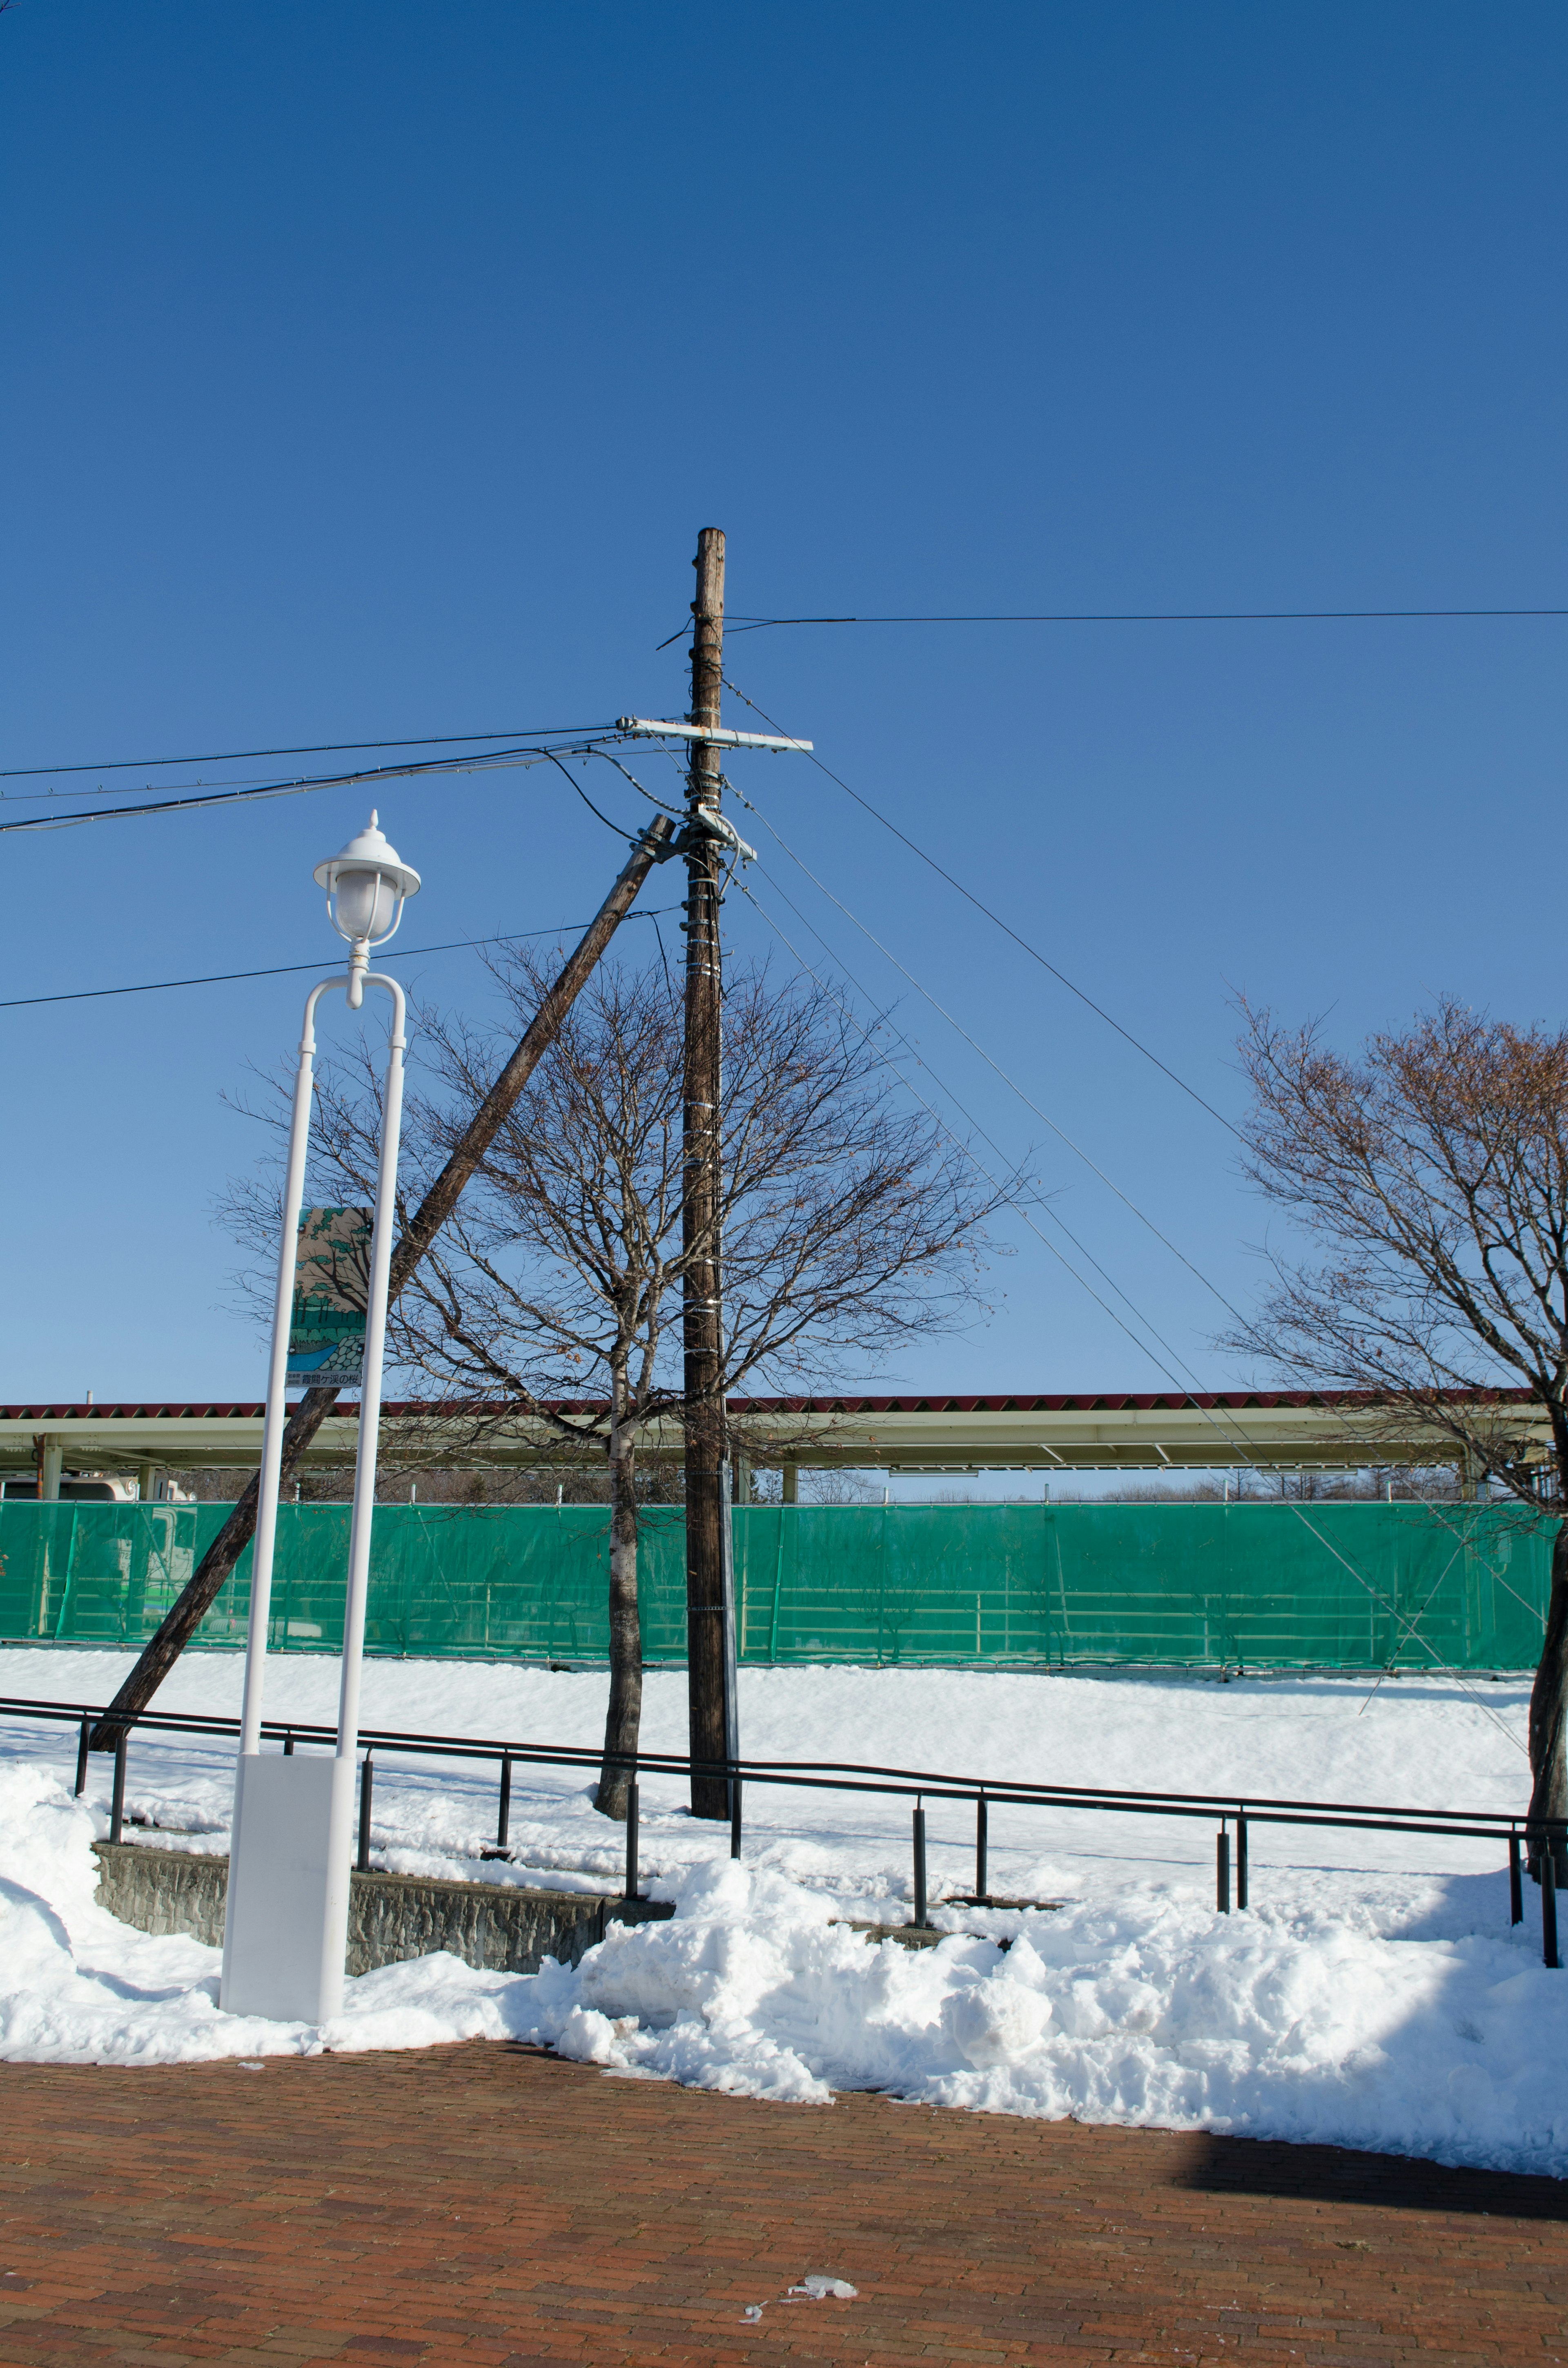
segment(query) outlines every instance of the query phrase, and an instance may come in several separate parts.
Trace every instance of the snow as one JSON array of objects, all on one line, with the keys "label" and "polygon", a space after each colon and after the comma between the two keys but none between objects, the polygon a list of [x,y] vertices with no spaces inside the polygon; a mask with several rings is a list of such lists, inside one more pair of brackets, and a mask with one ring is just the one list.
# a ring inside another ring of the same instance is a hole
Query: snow
[{"label": "snow", "polygon": [[[1417,1805],[1517,1810],[1528,1796],[1527,1679],[1364,1679],[1289,1678],[1221,1681],[1176,1674],[1097,1675],[790,1667],[740,1670],[740,1727],[747,1757],[796,1761],[856,1760],[983,1777]],[[376,1862],[392,1870],[612,1892],[622,1879],[622,1839],[590,1806],[591,1770],[514,1769],[509,1865],[480,1862],[477,1852],[495,1837],[497,1764],[404,1760],[380,1756],[375,1788]],[[604,1672],[376,1658],[365,1662],[362,1719],[366,1727],[596,1748],[603,1736]],[[1211,1896],[1215,1826],[1131,1815],[992,1808],[989,1888],[1010,1896],[1074,1897],[1142,1880],[1189,1884]],[[745,1796],[746,1857],[831,1892],[843,1913],[884,1921],[909,1913],[910,1803],[862,1794],[804,1793],[751,1784]],[[1382,1884],[1387,1913],[1409,1907],[1426,1875],[1495,1868],[1497,1848],[1361,1834],[1252,1829],[1253,1896],[1271,1897],[1277,1869],[1293,1904],[1350,1896],[1345,1878]],[[224,1849],[233,1782],[231,1745],[136,1737],[129,1753],[129,1807],[157,1821],[163,1845]],[[105,1703],[133,1663],[129,1654],[26,1647],[0,1652],[0,1694]],[[642,1873],[672,1880],[728,1840],[686,1817],[677,1782],[646,1776],[642,1786]],[[338,1664],[329,1656],[288,1654],[268,1663],[266,1716],[335,1724]],[[158,1709],[238,1716],[244,1668],[238,1653],[188,1652],[157,1695]],[[972,1812],[960,1804],[928,1804],[931,1896],[973,1887]],[[645,1674],[642,1738],[651,1750],[685,1749],[687,1680],[678,1668]],[[5,1748],[72,1770],[74,1732],[0,1725]],[[94,1759],[92,1789],[108,1803],[108,1761]]]},{"label": "snow", "polygon": [[104,1830],[104,1819],[74,1801],[60,1778],[46,1769],[13,1763],[0,1766],[0,2058],[28,2062],[159,2064],[227,2056],[258,2059],[269,2054],[427,2046],[460,2038],[515,2036],[506,1977],[478,1974],[446,1954],[382,1969],[349,1983],[351,2000],[341,2019],[317,2028],[222,2014],[217,2003],[220,1952],[189,1939],[148,1937],[120,1923],[97,1904],[92,1840]]},{"label": "snow", "polygon": [[[217,1952],[127,1930],[96,1904],[91,1840],[106,1829],[108,1761],[94,1759],[86,1801],[71,1798],[75,1731],[0,1721],[0,2057],[134,2064],[429,2044],[472,2037],[530,2040],[610,2072],[816,2106],[854,2087],[953,2108],[1319,2141],[1568,2177],[1568,1978],[1542,1967],[1534,1917],[1513,1931],[1496,1842],[1254,1827],[1250,1911],[1221,1918],[1213,1901],[1213,1823],[1056,1810],[992,1810],[992,1889],[1061,1907],[971,1912],[955,1903],[974,1879],[967,1804],[930,1803],[933,1918],[949,1936],[924,1950],[869,1941],[844,1920],[900,1921],[910,1896],[908,1802],[748,1786],[745,1861],[729,1861],[727,1831],[694,1824],[664,1779],[644,1784],[641,1858],[647,1889],[676,1904],[669,1922],[614,1927],[580,1966],[524,1977],[474,1971],[442,1954],[349,1980],[342,2018],[318,2029],[223,2015],[217,2004]],[[1517,1811],[1526,1796],[1525,1680],[1202,1680],[1187,1677],[787,1668],[741,1672],[741,1714],[748,1755],[883,1761],[976,1775]],[[496,1809],[493,1765],[379,1760],[374,1858],[391,1869],[609,1892],[619,1888],[622,1838],[590,1808],[591,1770],[514,1770],[511,1861],[481,1861]],[[603,1712],[603,1674],[376,1660],[364,1670],[367,1725],[592,1746]],[[130,1757],[128,1804],[163,1846],[225,1847],[232,1748],[138,1736]],[[0,1692],[101,1703],[130,1664],[116,1655],[40,1649],[0,1654]],[[290,1655],[268,1669],[267,1716],[331,1720],[336,1664]],[[160,1708],[233,1712],[242,1674],[237,1656],[187,1655],[160,1697]],[[680,1747],[685,1673],[648,1676],[643,1735],[651,1748]]]}]

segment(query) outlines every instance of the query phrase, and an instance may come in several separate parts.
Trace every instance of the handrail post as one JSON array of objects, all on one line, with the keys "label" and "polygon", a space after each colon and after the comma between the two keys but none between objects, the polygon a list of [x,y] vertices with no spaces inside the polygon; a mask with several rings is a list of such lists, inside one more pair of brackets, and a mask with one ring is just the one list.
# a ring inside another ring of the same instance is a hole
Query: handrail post
[{"label": "handrail post", "polygon": [[626,1846],[625,1897],[629,1902],[639,1896],[639,1789],[634,1772],[628,1788]]},{"label": "handrail post", "polygon": [[913,1921],[915,1928],[924,1929],[927,1923],[927,1896],[926,1814],[919,1797],[913,1815],[914,1891],[914,1907]]},{"label": "handrail post", "polygon": [[977,1797],[976,1815],[975,1879],[974,1888],[977,1904],[985,1905],[989,1897],[988,1867],[988,1802],[983,1790]]},{"label": "handrail post", "polygon": [[508,1845],[512,1770],[512,1760],[510,1753],[503,1753],[501,1764],[496,1845],[497,1850],[506,1850]]},{"label": "handrail post", "polygon": [[1216,1844],[1216,1907],[1219,1914],[1228,1915],[1231,1911],[1231,1873],[1230,1835],[1225,1821],[1221,1820]]},{"label": "handrail post", "polygon": [[1248,1877],[1248,1827],[1244,1812],[1238,1811],[1236,1822],[1235,1869],[1235,1887],[1236,1906],[1239,1911],[1245,1911],[1249,1904]]},{"label": "handrail post", "polygon": [[126,1779],[126,1760],[129,1727],[123,1724],[117,1729],[109,1838],[110,1842],[117,1844],[121,1841]]},{"label": "handrail post", "polygon": [[1510,1926],[1517,1926],[1523,1921],[1523,1903],[1520,1842],[1517,1828],[1510,1829],[1508,1839],[1509,1854],[1509,1878]]},{"label": "handrail post", "polygon": [[364,1873],[370,1872],[370,1843],[373,1787],[373,1756],[367,1750],[361,1769],[357,1872]]},{"label": "handrail post", "polygon": [[1558,1938],[1556,1900],[1556,1837],[1548,1831],[1540,1861],[1542,1922],[1542,1950],[1544,1965],[1550,1969],[1561,1969]]},{"label": "handrail post", "polygon": [[739,1861],[742,1856],[743,1819],[743,1803],[742,1780],[737,1770],[732,1766],[729,1789],[730,1793],[731,1827],[730,1856],[733,1861]]},{"label": "handrail post", "polygon": [[81,1722],[74,1784],[74,1796],[80,1798],[85,1793],[86,1784],[91,1722],[85,1716]]}]

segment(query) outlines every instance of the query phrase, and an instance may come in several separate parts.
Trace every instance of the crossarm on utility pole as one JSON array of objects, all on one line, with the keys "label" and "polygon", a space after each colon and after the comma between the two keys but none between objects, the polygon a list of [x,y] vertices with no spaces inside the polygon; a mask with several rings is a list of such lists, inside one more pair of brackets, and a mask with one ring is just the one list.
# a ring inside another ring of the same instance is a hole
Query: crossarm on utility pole
[{"label": "crossarm on utility pole", "polygon": [[[674,825],[661,814],[645,829],[603,905],[554,982],[505,1067],[473,1117],[392,1253],[388,1304],[395,1300],[455,1206],[573,1004],[673,834]],[[123,1721],[143,1711],[195,1633],[255,1534],[260,1476],[254,1474],[195,1572],[158,1627],[91,1736],[93,1750],[110,1749]],[[338,1397],[335,1387],[312,1387],[290,1414],[282,1440],[280,1486],[294,1471]]]}]

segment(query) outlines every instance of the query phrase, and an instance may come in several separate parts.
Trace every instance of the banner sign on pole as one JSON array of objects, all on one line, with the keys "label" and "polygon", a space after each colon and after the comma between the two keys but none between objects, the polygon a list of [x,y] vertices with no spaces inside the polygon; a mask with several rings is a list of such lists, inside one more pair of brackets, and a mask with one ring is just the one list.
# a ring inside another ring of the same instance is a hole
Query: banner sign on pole
[{"label": "banner sign on pole", "polygon": [[301,1212],[287,1365],[287,1381],[310,1387],[319,1383],[358,1384],[363,1361],[373,1209],[316,1208]]}]

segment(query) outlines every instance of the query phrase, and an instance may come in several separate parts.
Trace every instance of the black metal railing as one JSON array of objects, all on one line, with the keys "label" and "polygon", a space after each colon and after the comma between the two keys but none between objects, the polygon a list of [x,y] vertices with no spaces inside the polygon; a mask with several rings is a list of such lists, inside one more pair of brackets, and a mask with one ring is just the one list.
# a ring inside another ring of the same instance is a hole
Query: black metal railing
[{"label": "black metal railing", "polygon": [[[731,1857],[742,1855],[744,1788],[748,1784],[912,1798],[914,1922],[927,1925],[926,1803],[937,1799],[974,1803],[976,1884],[964,1904],[989,1903],[989,1813],[993,1806],[1035,1807],[1216,1821],[1216,1907],[1224,1913],[1249,1907],[1249,1829],[1256,1824],[1498,1840],[1506,1848],[1511,1925],[1523,1922],[1523,1852],[1528,1853],[1540,1883],[1543,1961],[1559,1968],[1555,1886],[1568,1851],[1568,1820],[1533,1818],[1494,1811],[1443,1810],[1245,1795],[993,1781],[866,1763],[760,1760],[708,1761],[654,1750],[610,1756],[598,1749],[364,1728],[358,1863],[369,1870],[374,1759],[392,1756],[495,1762],[499,1770],[497,1839],[491,1857],[507,1854],[514,1766],[601,1769],[608,1761],[630,1771],[625,1892],[639,1896],[639,1784],[649,1776],[719,1775],[729,1784]],[[75,1793],[85,1792],[90,1732],[102,1721],[117,1726],[110,1817],[110,1840],[122,1836],[128,1746],[131,1733],[238,1739],[239,1719],[147,1710],[125,1720],[98,1706],[0,1696],[0,1717],[78,1725]],[[262,1736],[291,1754],[298,1744],[332,1745],[334,1726],[297,1721],[263,1721]]]}]

